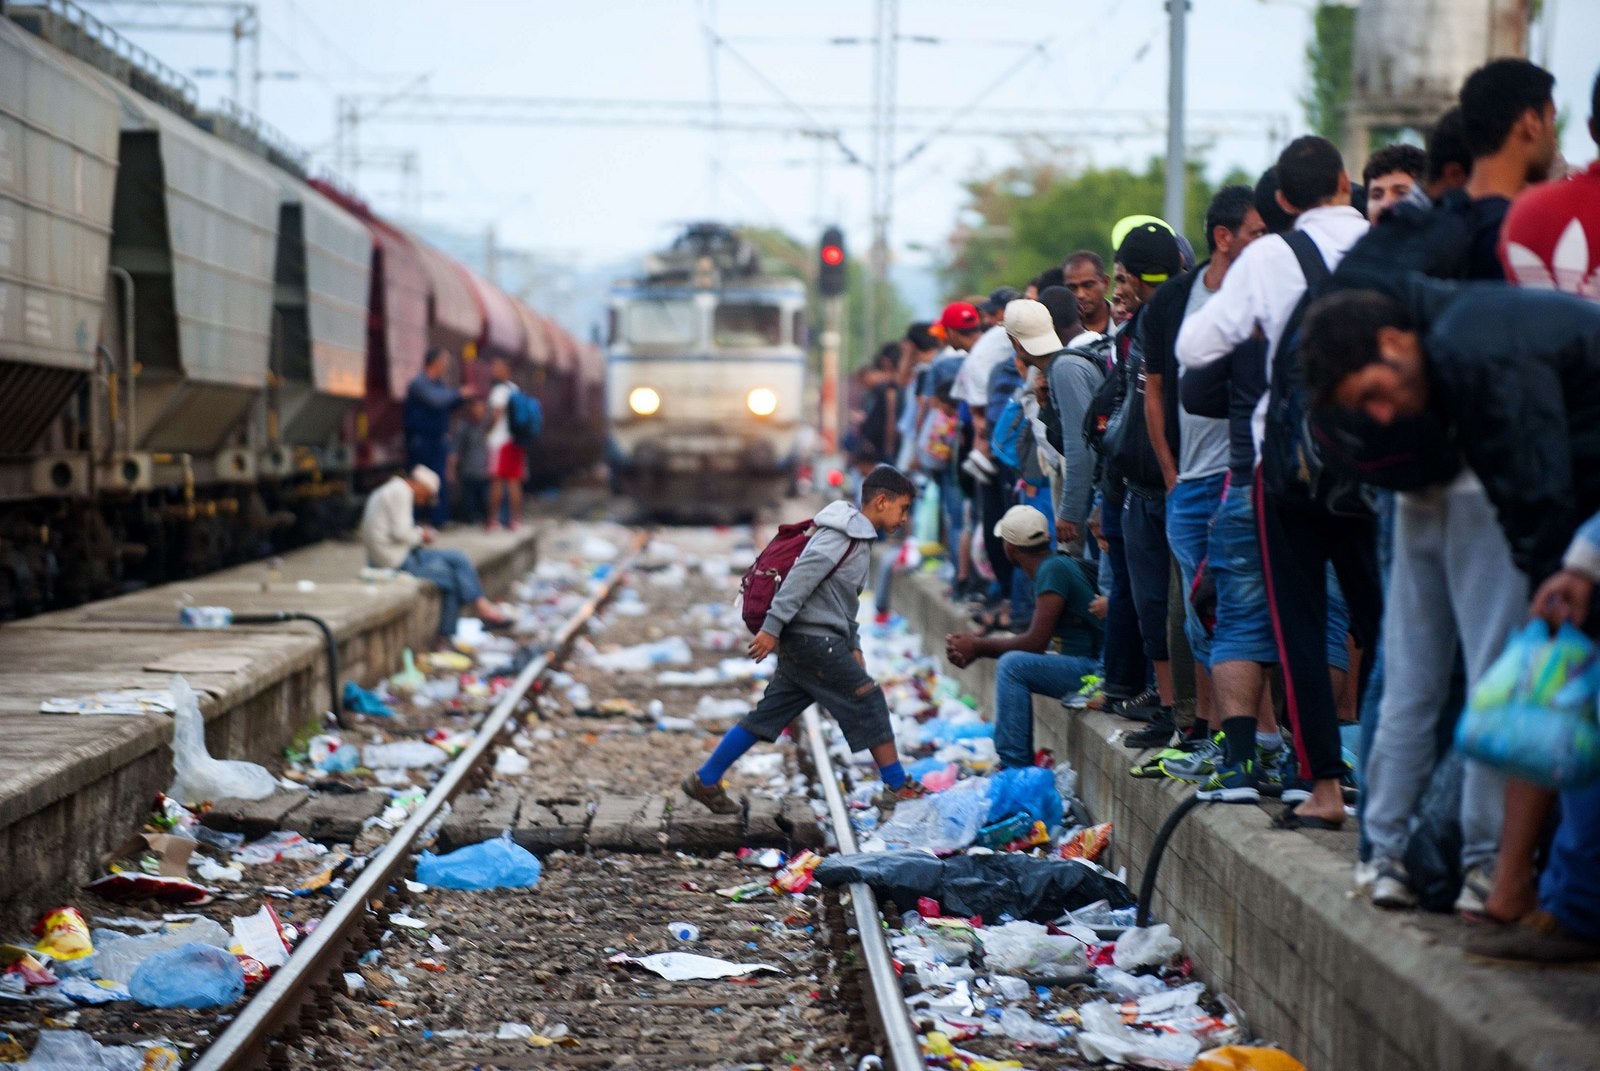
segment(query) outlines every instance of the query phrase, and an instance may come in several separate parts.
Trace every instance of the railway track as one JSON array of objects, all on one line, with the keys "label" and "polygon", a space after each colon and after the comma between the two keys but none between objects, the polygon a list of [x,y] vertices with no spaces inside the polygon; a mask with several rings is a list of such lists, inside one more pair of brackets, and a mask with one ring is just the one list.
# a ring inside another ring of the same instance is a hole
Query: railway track
[{"label": "railway track", "polygon": [[[189,1066],[201,1071],[328,1066],[335,1059],[358,1066],[495,1067],[854,1067],[868,1053],[892,1069],[923,1066],[871,890],[858,885],[837,896],[730,901],[711,892],[763,877],[727,854],[707,858],[681,853],[554,852],[536,889],[481,892],[411,891],[412,865],[463,788],[484,784],[496,750],[521,729],[526,700],[548,690],[562,658],[632,573],[645,539],[641,536],[559,631],[550,651],[526,665],[407,820],[365,866],[282,966]],[[775,962],[779,970],[727,981],[671,983],[609,960],[636,945]],[[839,783],[814,714],[808,715],[801,766],[823,791],[831,840],[844,852],[856,849]],[[379,997],[385,976],[366,965],[375,952],[403,966],[426,951],[445,992],[411,1002],[398,986]],[[399,912],[428,922],[427,930],[402,930],[386,920]],[[686,922],[704,935],[686,942],[668,936],[666,926]],[[496,1029],[473,1029],[473,1006],[492,1011]],[[351,994],[346,980],[364,975],[372,982]],[[743,939],[760,932],[760,955]],[[699,808],[678,797],[679,808]]]}]

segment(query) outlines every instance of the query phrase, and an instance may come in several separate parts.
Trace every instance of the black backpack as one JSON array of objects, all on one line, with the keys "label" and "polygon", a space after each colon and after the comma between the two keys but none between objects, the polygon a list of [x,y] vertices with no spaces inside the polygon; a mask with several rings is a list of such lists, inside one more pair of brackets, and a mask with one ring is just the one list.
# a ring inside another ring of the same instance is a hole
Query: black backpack
[{"label": "black backpack", "polygon": [[1145,411],[1145,356],[1142,351],[1135,355],[1130,351],[1130,357],[1122,363],[1126,386],[1121,403],[1108,422],[1104,438],[1107,459],[1119,476],[1129,484],[1148,489],[1165,490],[1165,479],[1149,437]]},{"label": "black backpack", "polygon": [[1122,404],[1127,391],[1126,367],[1129,360],[1125,358],[1119,361],[1107,373],[1085,413],[1082,431],[1085,441],[1102,460],[1107,457],[1106,435],[1111,418]]},{"label": "black backpack", "polygon": [[1312,423],[1298,348],[1300,327],[1308,306],[1327,289],[1331,275],[1317,246],[1305,231],[1291,231],[1283,237],[1299,262],[1306,281],[1306,289],[1291,313],[1280,338],[1271,374],[1261,462],[1263,482],[1268,492],[1281,504],[1320,508],[1336,515],[1372,516],[1372,503],[1362,484],[1341,467],[1331,468],[1325,463],[1324,452],[1333,446],[1325,426]]}]

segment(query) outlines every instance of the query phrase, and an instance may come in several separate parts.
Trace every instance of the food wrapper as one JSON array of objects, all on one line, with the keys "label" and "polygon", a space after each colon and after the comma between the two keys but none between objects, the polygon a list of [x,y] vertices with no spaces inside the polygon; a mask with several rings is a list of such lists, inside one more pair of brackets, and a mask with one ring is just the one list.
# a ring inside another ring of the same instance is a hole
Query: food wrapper
[{"label": "food wrapper", "polygon": [[813,872],[823,859],[820,855],[808,849],[795,856],[777,872],[772,881],[773,888],[782,892],[795,893],[803,892],[813,882]]},{"label": "food wrapper", "polygon": [[68,905],[51,910],[34,925],[33,932],[42,939],[34,946],[35,950],[49,954],[57,960],[68,961],[80,959],[93,954],[94,950],[86,922],[78,910]]},{"label": "food wrapper", "polygon": [[1062,858],[1080,858],[1091,862],[1096,860],[1109,845],[1113,829],[1113,823],[1107,822],[1087,827],[1076,832],[1062,844],[1059,853]]}]

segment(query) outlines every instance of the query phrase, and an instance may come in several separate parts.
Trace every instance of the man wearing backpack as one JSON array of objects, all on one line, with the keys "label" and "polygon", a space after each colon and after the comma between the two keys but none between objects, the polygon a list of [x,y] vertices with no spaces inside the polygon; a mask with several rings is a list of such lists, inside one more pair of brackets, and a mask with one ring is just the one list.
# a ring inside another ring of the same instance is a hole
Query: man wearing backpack
[{"label": "man wearing backpack", "polygon": [[[871,544],[879,532],[892,533],[904,526],[915,491],[909,479],[892,466],[880,465],[863,480],[860,509],[845,501],[831,502],[813,518],[814,531],[779,583],[747,653],[758,663],[777,650],[778,668],[755,709],[725,734],[705,764],[680,783],[685,794],[719,814],[736,814],[740,809],[721,783],[725,772],[759,740],[774,741],[809,704],[818,703],[835,718],[853,751],[870,750],[886,788],[878,803],[883,807],[924,794],[920,785],[906,774],[900,762],[884,694],[864,668],[857,622],[860,594],[870,578]],[[746,604],[747,623],[754,609]]]},{"label": "man wearing backpack", "polygon": [[[1223,726],[1214,705],[1210,672],[1210,638],[1188,596],[1201,562],[1206,558],[1213,519],[1221,503],[1229,466],[1229,428],[1227,419],[1195,415],[1179,399],[1180,368],[1174,350],[1182,320],[1199,312],[1216,294],[1235,259],[1267,229],[1254,205],[1254,190],[1240,184],[1220,189],[1208,207],[1205,220],[1210,257],[1192,272],[1163,284],[1150,300],[1145,318],[1145,419],[1151,446],[1161,467],[1166,491],[1166,533],[1178,567],[1184,613],[1181,625],[1195,661],[1196,717],[1190,751],[1162,762],[1161,769],[1168,777],[1200,783],[1210,776],[1223,751],[1212,735]],[[1283,745],[1274,723],[1261,728],[1273,730],[1262,742],[1274,756]],[[1239,712],[1233,716],[1249,719],[1248,732],[1256,732],[1255,712]]]},{"label": "man wearing backpack", "polygon": [[1136,223],[1123,235],[1114,258],[1115,294],[1132,316],[1117,335],[1121,361],[1117,372],[1123,379],[1123,399],[1105,429],[1105,449],[1109,471],[1102,529],[1121,524],[1129,592],[1138,622],[1143,654],[1153,665],[1158,705],[1146,728],[1127,735],[1123,743],[1132,748],[1161,747],[1169,742],[1176,727],[1172,708],[1175,698],[1167,633],[1168,588],[1171,569],[1165,519],[1165,491],[1162,474],[1147,433],[1144,410],[1145,333],[1149,310],[1147,302],[1160,285],[1183,272],[1182,252],[1173,229],[1162,222],[1147,219]]},{"label": "man wearing backpack", "polygon": [[[1272,386],[1257,403],[1252,422],[1257,465],[1254,502],[1268,603],[1284,675],[1286,698],[1302,777],[1313,782],[1309,798],[1284,811],[1277,823],[1284,827],[1340,828],[1345,817],[1340,781],[1345,774],[1326,644],[1329,603],[1327,563],[1333,561],[1359,645],[1369,646],[1376,629],[1380,597],[1377,580],[1374,525],[1371,516],[1342,516],[1315,505],[1291,505],[1266,492],[1260,469],[1270,400],[1278,397],[1279,365],[1290,323],[1303,316],[1310,271],[1320,275],[1332,270],[1368,228],[1367,220],[1350,205],[1350,183],[1337,149],[1325,139],[1308,135],[1291,142],[1277,159],[1278,202],[1296,217],[1292,233],[1268,235],[1250,244],[1230,268],[1216,296],[1181,324],[1175,354],[1187,372],[1222,360],[1258,332],[1266,338],[1265,381]],[[1247,798],[1259,780],[1253,727],[1224,741],[1225,758],[1214,774],[1216,799]],[[1253,707],[1225,712],[1228,718],[1255,712]]]},{"label": "man wearing backpack", "polygon": [[516,440],[511,427],[512,396],[520,390],[511,380],[509,364],[504,358],[496,358],[491,365],[492,386],[488,399],[491,423],[487,439],[493,482],[490,487],[488,529],[492,531],[501,525],[501,500],[509,502],[509,528],[514,531],[520,527],[522,507],[522,482],[526,473],[526,459],[523,445]]},{"label": "man wearing backpack", "polygon": [[[1358,874],[1357,886],[1380,907],[1405,908],[1417,904],[1402,860],[1411,824],[1435,764],[1434,736],[1442,720],[1457,713],[1447,706],[1455,666],[1464,659],[1468,689],[1477,682],[1526,615],[1529,581],[1511,565],[1511,549],[1494,520],[1495,511],[1477,474],[1460,464],[1451,448],[1438,471],[1403,464],[1390,474],[1369,473],[1372,481],[1397,490],[1392,565],[1383,630],[1383,689],[1366,767],[1363,829],[1372,859]],[[1462,128],[1473,158],[1466,187],[1447,192],[1435,208],[1397,207],[1354,247],[1334,277],[1335,285],[1376,287],[1394,295],[1404,291],[1406,268],[1440,278],[1498,280],[1505,278],[1494,248],[1512,196],[1547,173],[1555,151],[1553,77],[1534,64],[1505,58],[1488,64],[1469,75],[1460,92]],[[1517,796],[1499,772],[1469,759],[1464,768],[1460,813],[1463,886],[1454,908],[1471,917],[1488,916],[1506,801]],[[1523,903],[1531,902],[1532,848],[1542,822],[1535,821],[1521,840]]]}]

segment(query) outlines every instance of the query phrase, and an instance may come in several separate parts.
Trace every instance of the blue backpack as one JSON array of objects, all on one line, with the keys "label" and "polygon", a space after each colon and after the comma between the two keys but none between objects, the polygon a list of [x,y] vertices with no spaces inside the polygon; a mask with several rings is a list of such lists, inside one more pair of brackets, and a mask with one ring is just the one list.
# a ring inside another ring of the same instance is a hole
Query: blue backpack
[{"label": "blue backpack", "polygon": [[507,406],[508,428],[514,441],[525,448],[532,446],[542,434],[544,419],[542,407],[537,399],[520,390],[515,390],[511,393]]}]

